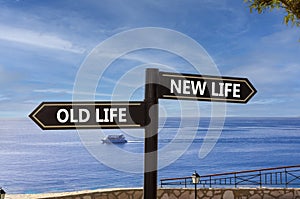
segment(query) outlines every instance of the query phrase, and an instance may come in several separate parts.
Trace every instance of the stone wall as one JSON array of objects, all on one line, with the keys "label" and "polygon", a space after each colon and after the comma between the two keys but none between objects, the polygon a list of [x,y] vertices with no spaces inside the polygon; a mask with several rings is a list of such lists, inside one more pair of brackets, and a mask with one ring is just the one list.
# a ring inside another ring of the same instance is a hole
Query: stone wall
[{"label": "stone wall", "polygon": [[[212,189],[198,189],[197,192],[198,199],[296,199],[300,198],[300,189],[294,189],[290,188],[286,189],[282,188],[281,189],[265,188],[249,188],[227,189],[219,189],[216,188]],[[86,191],[65,193],[42,194],[22,195],[7,195],[6,199],[143,199],[143,190],[140,188],[127,188],[125,189],[106,189],[90,191]],[[172,189],[164,188],[162,189],[158,189],[157,195],[159,199],[194,199],[194,189]]]}]

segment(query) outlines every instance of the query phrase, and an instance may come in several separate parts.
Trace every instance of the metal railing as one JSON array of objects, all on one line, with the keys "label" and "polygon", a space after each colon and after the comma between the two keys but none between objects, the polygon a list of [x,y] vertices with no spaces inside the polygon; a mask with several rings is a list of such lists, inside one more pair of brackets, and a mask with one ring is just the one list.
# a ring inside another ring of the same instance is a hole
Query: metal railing
[{"label": "metal railing", "polygon": [[[270,187],[295,187],[300,186],[300,165],[296,165],[292,166],[288,166],[261,169],[257,170],[247,170],[235,172],[231,172],[215,174],[207,175],[200,175],[200,180],[198,185],[202,185],[204,187],[228,187],[232,186],[237,187],[245,186],[256,187],[261,187],[265,186]],[[160,179],[160,186],[184,186],[185,188],[188,186],[193,185],[192,181],[191,176],[186,177],[174,178],[166,178]]]}]

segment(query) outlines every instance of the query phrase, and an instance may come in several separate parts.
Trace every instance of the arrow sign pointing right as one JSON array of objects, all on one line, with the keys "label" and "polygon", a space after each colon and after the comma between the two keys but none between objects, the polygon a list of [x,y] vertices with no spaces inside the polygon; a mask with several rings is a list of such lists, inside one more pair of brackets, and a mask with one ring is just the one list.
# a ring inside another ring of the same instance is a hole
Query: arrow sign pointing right
[{"label": "arrow sign pointing right", "polygon": [[234,103],[246,103],[254,96],[257,91],[256,90],[247,78],[227,77],[209,76],[190,74],[182,74],[172,73],[160,72],[159,76],[160,82],[159,94],[159,98],[166,99],[188,100],[207,101],[229,102]]}]

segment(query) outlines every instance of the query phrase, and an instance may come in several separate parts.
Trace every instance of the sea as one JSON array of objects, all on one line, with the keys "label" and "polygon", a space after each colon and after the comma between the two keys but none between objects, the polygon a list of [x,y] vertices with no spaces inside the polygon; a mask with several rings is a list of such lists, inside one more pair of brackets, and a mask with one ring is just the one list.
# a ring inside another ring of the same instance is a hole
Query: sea
[{"label": "sea", "polygon": [[[126,155],[123,151],[139,156],[143,155],[144,148],[143,129],[130,134],[130,130],[123,131],[119,130],[103,132],[105,134],[122,133],[127,137],[128,143],[118,146],[122,153],[113,153],[113,146],[101,143],[98,154],[104,154],[112,157],[112,162],[119,158],[115,167],[103,161],[90,151],[82,140],[77,131],[73,130],[61,131],[43,131],[29,119],[1,119],[0,124],[0,186],[9,194],[24,193],[60,192],[122,187],[143,187],[143,173],[139,171],[135,172],[125,167],[130,168],[142,163],[142,157],[135,160],[131,158],[126,159]],[[161,178],[171,178],[189,176],[196,170],[201,175],[244,170],[295,165],[300,165],[300,118],[243,118],[227,117],[222,126],[215,129],[211,125],[211,118],[194,118],[190,120],[199,120],[196,126],[180,125],[181,118],[165,118],[160,123],[159,140],[159,163],[163,165],[158,169],[158,185]],[[199,151],[205,143],[210,143],[209,150],[203,155],[199,155]],[[209,129],[218,132],[213,136],[209,136]],[[103,131],[94,142],[101,142]],[[171,145],[176,147],[166,150]],[[138,132],[142,136],[134,136]],[[180,130],[181,136],[176,136]],[[207,135],[210,140],[206,141]],[[169,156],[171,159],[165,158]]]}]

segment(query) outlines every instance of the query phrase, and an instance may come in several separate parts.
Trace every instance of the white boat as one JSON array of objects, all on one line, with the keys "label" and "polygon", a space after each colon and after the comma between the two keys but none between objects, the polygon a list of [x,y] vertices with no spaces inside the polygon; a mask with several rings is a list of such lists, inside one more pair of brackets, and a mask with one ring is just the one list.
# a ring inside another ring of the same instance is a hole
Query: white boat
[{"label": "white boat", "polygon": [[111,143],[116,144],[123,143],[127,143],[127,141],[124,135],[123,134],[120,134],[116,135],[109,135],[102,139],[102,142],[105,143]]}]

